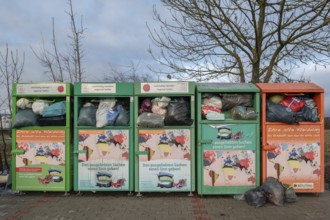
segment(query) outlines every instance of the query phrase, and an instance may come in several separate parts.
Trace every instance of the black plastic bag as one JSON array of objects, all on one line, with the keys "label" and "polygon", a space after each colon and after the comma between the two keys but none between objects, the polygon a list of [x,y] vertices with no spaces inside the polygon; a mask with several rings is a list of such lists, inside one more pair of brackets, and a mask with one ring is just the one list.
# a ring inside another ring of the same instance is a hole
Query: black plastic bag
[{"label": "black plastic bag", "polygon": [[118,126],[125,126],[129,125],[130,119],[129,111],[126,111],[124,107],[120,105],[117,106],[117,111],[119,111],[119,114],[115,122],[115,125]]},{"label": "black plastic bag", "polygon": [[46,117],[42,117],[38,118],[39,125],[42,126],[65,126],[66,122],[66,118],[65,115],[60,115],[62,116]]},{"label": "black plastic bag", "polygon": [[32,109],[25,109],[23,110],[19,110],[16,114],[16,116],[12,127],[15,128],[19,128],[29,126],[39,126],[39,124],[37,120],[39,116],[33,113]]},{"label": "black plastic bag", "polygon": [[287,184],[283,184],[283,186],[285,190],[285,202],[291,203],[299,201],[298,200],[298,198],[293,188],[292,186],[291,188],[291,186]]},{"label": "black plastic bag", "polygon": [[244,193],[244,197],[248,204],[253,207],[258,208],[266,204],[266,196],[261,187],[257,187],[253,189],[251,189],[249,190]]},{"label": "black plastic bag", "polygon": [[245,93],[243,94],[224,94],[221,99],[222,101],[222,109],[223,111],[231,109],[236,106],[240,105],[241,106],[249,107],[253,106],[253,101],[252,94]]},{"label": "black plastic bag", "polygon": [[164,121],[163,117],[159,115],[154,113],[150,113],[144,112],[139,116],[137,120],[137,124],[142,127],[154,128],[163,127],[164,125]]},{"label": "black plastic bag", "polygon": [[78,120],[78,125],[83,126],[96,126],[96,114],[97,108],[93,106],[88,106],[90,107],[82,107],[80,110]]},{"label": "black plastic bag", "polygon": [[185,99],[181,98],[174,102],[170,102],[167,107],[167,113],[164,120],[165,125],[189,125],[189,126],[193,124],[193,120],[190,117],[190,111],[189,104]]},{"label": "black plastic bag", "polygon": [[297,119],[298,122],[305,121],[314,122],[318,122],[319,120],[317,108],[310,108],[306,106],[304,106],[296,113]]},{"label": "black plastic bag", "polygon": [[268,201],[278,206],[283,206],[284,204],[284,192],[285,194],[284,189],[282,185],[276,178],[272,177],[267,177],[265,182],[261,187],[262,190],[264,191]]},{"label": "black plastic bag", "polygon": [[285,123],[292,124],[296,123],[297,121],[296,113],[291,109],[280,104],[277,104],[267,100],[266,103],[266,121],[269,122],[281,122]]}]

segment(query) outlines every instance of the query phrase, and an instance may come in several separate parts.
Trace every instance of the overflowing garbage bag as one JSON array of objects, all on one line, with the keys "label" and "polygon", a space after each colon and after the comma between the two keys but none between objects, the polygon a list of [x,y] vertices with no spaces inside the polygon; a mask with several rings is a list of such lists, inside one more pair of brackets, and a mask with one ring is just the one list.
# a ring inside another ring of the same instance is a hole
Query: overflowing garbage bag
[{"label": "overflowing garbage bag", "polygon": [[39,126],[38,119],[39,116],[35,114],[32,110],[33,109],[22,109],[24,110],[19,110],[16,114],[16,116],[12,127],[15,128],[19,128],[29,126]]},{"label": "overflowing garbage bag", "polygon": [[81,126],[95,126],[96,124],[96,114],[97,108],[94,106],[88,106],[86,107],[82,107],[79,112],[78,121],[78,125]]},{"label": "overflowing garbage bag", "polygon": [[167,113],[164,120],[165,125],[187,125],[189,126],[193,124],[193,121],[190,116],[190,109],[189,104],[185,99],[181,98],[173,102],[170,102],[167,107]]},{"label": "overflowing garbage bag", "polygon": [[[209,120],[225,120],[225,117],[231,116],[231,119],[238,120],[254,120],[258,118],[258,114],[254,111],[253,102],[253,93],[227,93],[223,94],[207,93],[203,93],[202,96],[201,110],[202,118]],[[224,112],[224,111],[228,111],[228,114]]]},{"label": "overflowing garbage bag", "polygon": [[118,106],[117,104],[117,110],[119,113],[119,114],[114,124],[117,126],[125,126],[129,125],[130,120],[129,111],[126,110],[123,106],[119,104]]},{"label": "overflowing garbage bag", "polygon": [[266,101],[266,120],[269,122],[284,122],[282,123],[292,124],[306,121],[311,122],[319,122],[319,117],[317,107],[313,99],[309,97],[300,97],[288,96],[286,97],[278,95],[270,96]]},{"label": "overflowing garbage bag", "polygon": [[25,98],[21,98],[17,100],[16,105],[17,107],[21,109],[32,108],[32,101],[28,100],[30,99]]},{"label": "overflowing garbage bag", "polygon": [[139,114],[141,114],[145,112],[152,112],[152,103],[150,98],[145,98],[142,102],[139,109]]},{"label": "overflowing garbage bag", "polygon": [[164,125],[164,121],[163,117],[159,115],[154,113],[150,113],[144,112],[139,116],[137,120],[137,124],[140,126],[152,128],[156,128],[163,127]]},{"label": "overflowing garbage bag", "polygon": [[254,120],[258,118],[258,115],[257,115],[252,107],[236,106],[235,107],[231,109],[231,115],[233,119],[238,120]]},{"label": "overflowing garbage bag", "polygon": [[297,122],[296,115],[294,111],[290,108],[282,105],[281,104],[277,104],[267,100],[266,103],[266,120],[269,122],[281,122],[289,124],[293,124]]},{"label": "overflowing garbage bag", "polygon": [[32,105],[32,110],[35,114],[39,115],[43,115],[42,114],[44,110],[44,109],[48,107],[50,102],[47,100],[37,100],[33,102]]},{"label": "overflowing garbage bag", "polygon": [[232,109],[234,107],[240,105],[240,106],[251,107],[253,106],[253,98],[252,94],[248,93],[244,93],[240,94],[224,94],[222,97],[222,109],[223,111]]},{"label": "overflowing garbage bag", "polygon": [[101,128],[108,125],[111,125],[111,121],[109,120],[113,120],[115,112],[114,112],[113,108],[115,105],[117,100],[114,98],[107,98],[109,99],[104,99],[100,100],[100,102],[98,108],[96,112],[96,126],[97,128]]},{"label": "overflowing garbage bag", "polygon": [[66,101],[60,101],[51,104],[45,108],[44,109],[41,114],[44,117],[50,117],[61,116],[66,114]]}]

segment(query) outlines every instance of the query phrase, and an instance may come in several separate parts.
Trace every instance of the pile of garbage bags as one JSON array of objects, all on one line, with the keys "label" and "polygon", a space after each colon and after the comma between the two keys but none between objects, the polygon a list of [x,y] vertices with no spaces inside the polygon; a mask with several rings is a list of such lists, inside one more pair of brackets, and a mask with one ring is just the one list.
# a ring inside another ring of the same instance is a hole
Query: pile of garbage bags
[{"label": "pile of garbage bags", "polygon": [[229,94],[231,93],[226,94],[204,93],[202,96],[202,105],[201,110],[202,114],[202,118],[209,120],[223,120],[226,118],[222,111],[229,111],[232,119],[239,120],[255,120],[258,116],[254,110],[253,105],[253,98],[252,94],[248,93],[234,94]]},{"label": "pile of garbage bags", "polygon": [[16,116],[12,128],[19,128],[29,126],[65,126],[66,105],[66,101],[59,101],[42,99],[30,100],[25,98],[18,99],[16,104],[17,110]]},{"label": "pile of garbage bags", "polygon": [[283,206],[285,202],[290,203],[298,201],[298,198],[292,187],[286,184],[279,182],[276,178],[272,177],[267,177],[267,178],[263,185],[260,186],[249,190],[244,193],[244,194],[237,197],[236,195],[236,198],[240,197],[240,200],[244,200],[250,205],[257,208],[262,206],[266,204],[268,202],[267,201],[275,205],[279,206]]},{"label": "pile of garbage bags", "polygon": [[289,124],[299,123],[304,121],[313,122],[318,122],[319,120],[318,111],[315,103],[313,99],[309,97],[289,96],[285,96],[276,94],[270,97],[266,101],[266,120],[269,122],[281,122]]},{"label": "pile of garbage bags", "polygon": [[101,98],[98,103],[98,105],[93,104],[92,102],[88,102],[84,103],[79,112],[78,121],[78,126],[91,126],[99,128],[102,128],[106,126],[125,126],[129,125],[130,120],[129,113],[129,104],[122,100],[118,100],[115,98]]},{"label": "pile of garbage bags", "polygon": [[151,99],[152,98],[144,98],[141,102],[139,106],[139,116],[137,119],[137,123],[139,126],[153,128],[161,127],[166,126],[185,125],[189,126],[193,124],[193,120],[190,115],[191,114],[190,105],[189,101],[185,97],[176,98],[172,98],[163,96],[159,98],[159,97]]}]

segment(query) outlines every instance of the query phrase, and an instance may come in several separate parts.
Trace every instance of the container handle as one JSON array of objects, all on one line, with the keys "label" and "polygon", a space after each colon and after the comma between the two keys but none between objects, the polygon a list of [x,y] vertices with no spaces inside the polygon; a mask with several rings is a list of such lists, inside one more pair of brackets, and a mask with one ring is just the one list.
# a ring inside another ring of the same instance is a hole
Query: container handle
[{"label": "container handle", "polygon": [[271,151],[276,149],[276,146],[267,144],[268,145],[263,145],[262,149],[265,151]]},{"label": "container handle", "polygon": [[15,155],[21,155],[25,154],[25,150],[12,150],[12,154]]},{"label": "container handle", "polygon": [[285,96],[303,96],[306,94],[302,93],[284,93]]},{"label": "container handle", "polygon": [[76,154],[84,154],[88,151],[84,150],[77,150],[73,152]]}]

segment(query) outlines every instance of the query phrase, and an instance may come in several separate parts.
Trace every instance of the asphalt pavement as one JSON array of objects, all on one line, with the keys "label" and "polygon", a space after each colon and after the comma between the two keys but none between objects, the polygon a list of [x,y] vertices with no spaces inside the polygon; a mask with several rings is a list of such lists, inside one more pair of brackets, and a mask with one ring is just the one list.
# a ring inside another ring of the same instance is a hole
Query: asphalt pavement
[{"label": "asphalt pavement", "polygon": [[13,192],[9,190],[2,190],[0,200],[0,220],[49,220],[118,219],[140,219],[147,220],[151,219],[160,220],[193,219],[198,220],[221,219],[279,219],[283,220],[288,219],[329,219],[330,213],[330,193],[328,184],[326,184],[326,188],[324,192],[319,194],[298,194],[298,201],[294,203],[285,203],[283,207],[276,206],[268,202],[264,206],[257,208],[248,205],[246,201],[234,199],[233,196],[197,196],[199,195],[188,196],[188,193],[143,193],[141,197],[137,197],[137,193],[131,194],[124,192],[87,192],[78,194],[74,192],[68,194],[57,192]]}]

